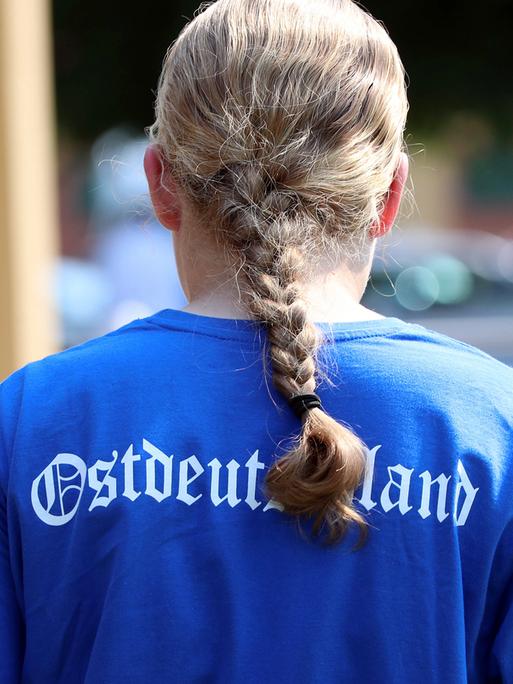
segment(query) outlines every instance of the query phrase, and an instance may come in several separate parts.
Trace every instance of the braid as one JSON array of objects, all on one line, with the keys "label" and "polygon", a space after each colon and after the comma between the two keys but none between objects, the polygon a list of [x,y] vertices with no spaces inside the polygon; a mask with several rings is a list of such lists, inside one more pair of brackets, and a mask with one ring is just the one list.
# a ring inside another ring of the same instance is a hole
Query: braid
[{"label": "braid", "polygon": [[[316,385],[316,353],[322,341],[321,332],[309,318],[307,306],[301,294],[300,276],[306,268],[304,250],[299,247],[298,239],[304,232],[304,217],[300,211],[292,212],[292,200],[275,188],[257,203],[258,192],[265,191],[262,181],[263,169],[259,165],[246,167],[245,172],[235,178],[224,170],[225,192],[218,188],[217,216],[221,218],[219,229],[239,259],[240,270],[246,283],[243,293],[246,306],[253,316],[267,327],[273,383],[288,401],[293,395],[314,392]],[[351,502],[354,491],[360,482],[365,468],[364,445],[354,433],[331,418],[320,407],[303,414],[301,433],[294,448],[275,462],[267,473],[265,485],[268,495],[281,503],[285,512],[295,516],[299,523],[301,516],[314,517],[313,533],[318,535],[324,522],[328,527],[328,541],[333,543],[342,539],[351,520],[360,527],[360,547],[367,535],[367,523]]]},{"label": "braid", "polygon": [[248,308],[255,317],[265,323],[267,327],[273,373],[273,382],[287,399],[296,394],[312,392],[315,388],[315,363],[313,358],[318,342],[318,332],[315,326],[309,322],[306,306],[300,295],[300,290],[297,280],[303,261],[301,253],[295,247],[285,246],[279,251],[273,246],[260,243],[257,248],[253,247],[247,251],[262,254],[266,253],[275,273],[267,273],[262,262],[246,256],[245,275],[250,287],[248,294]]},{"label": "braid", "polygon": [[[314,392],[319,371],[317,354],[323,336],[310,319],[303,286],[310,267],[325,257],[338,264],[351,261],[358,269],[368,263],[373,248],[368,227],[379,224],[384,200],[393,180],[401,150],[408,106],[404,70],[396,48],[383,26],[351,0],[261,0],[218,0],[206,3],[169,48],[159,81],[155,120],[149,135],[162,152],[167,168],[234,267],[246,309],[267,328],[273,383],[287,401],[294,395]],[[356,522],[365,538],[368,525],[353,505],[353,494],[365,470],[365,446],[350,429],[331,418],[321,408],[313,407],[302,415],[302,429],[292,449],[273,463],[266,475],[266,490],[290,515],[314,517],[314,534],[326,524],[331,542],[342,538],[350,522]]]}]

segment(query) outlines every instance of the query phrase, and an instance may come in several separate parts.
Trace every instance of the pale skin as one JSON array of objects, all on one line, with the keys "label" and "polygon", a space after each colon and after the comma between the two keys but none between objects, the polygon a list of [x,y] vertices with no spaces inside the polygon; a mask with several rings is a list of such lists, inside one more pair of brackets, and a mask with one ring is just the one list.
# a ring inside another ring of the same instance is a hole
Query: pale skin
[{"label": "pale skin", "polygon": [[[183,310],[195,314],[220,318],[243,319],[251,318],[239,300],[239,290],[235,279],[227,275],[229,268],[224,254],[209,237],[209,233],[194,214],[185,198],[169,177],[165,184],[161,183],[162,173],[162,162],[157,148],[150,144],[145,153],[144,166],[154,211],[159,222],[172,232],[176,262],[180,279],[188,304]],[[377,240],[391,230],[396,219],[408,174],[408,157],[402,153],[378,223],[370,227],[368,236],[371,243],[368,260],[357,270],[344,262],[327,268],[325,263],[320,263],[317,272],[303,286],[312,321],[341,322],[364,321],[383,318],[380,314],[360,304],[368,282]]]}]

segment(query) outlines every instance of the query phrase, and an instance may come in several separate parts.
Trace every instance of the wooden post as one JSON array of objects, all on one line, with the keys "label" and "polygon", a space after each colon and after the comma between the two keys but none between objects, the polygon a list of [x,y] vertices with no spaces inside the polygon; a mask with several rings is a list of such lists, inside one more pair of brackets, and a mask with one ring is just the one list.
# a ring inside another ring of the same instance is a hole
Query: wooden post
[{"label": "wooden post", "polygon": [[54,269],[58,252],[55,147],[53,104],[53,61],[51,55],[50,9],[48,0],[0,0],[0,380],[20,366],[57,350],[57,316],[53,300]]}]

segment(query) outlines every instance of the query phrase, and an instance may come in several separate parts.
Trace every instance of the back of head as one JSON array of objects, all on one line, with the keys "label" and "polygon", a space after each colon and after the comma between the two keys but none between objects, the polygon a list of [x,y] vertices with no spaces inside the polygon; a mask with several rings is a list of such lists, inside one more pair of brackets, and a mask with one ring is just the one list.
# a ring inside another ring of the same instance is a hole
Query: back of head
[{"label": "back of head", "polygon": [[[267,327],[274,385],[287,398],[315,392],[317,368],[316,355],[323,338],[310,318],[301,286],[319,255],[356,262],[369,258],[369,227],[378,220],[402,150],[407,103],[403,68],[394,44],[380,24],[350,0],[219,0],[201,5],[201,12],[186,26],[168,51],[160,80],[152,138],[160,150],[166,168],[205,221],[217,242],[232,258],[243,300],[248,312]],[[364,445],[349,427],[337,423],[318,406],[302,414],[302,431],[293,449],[274,463],[266,477],[267,493],[281,503],[286,513],[314,518],[314,533],[327,526],[329,542],[341,540],[351,520],[359,525],[363,542],[368,526],[351,501],[365,469]]]}]

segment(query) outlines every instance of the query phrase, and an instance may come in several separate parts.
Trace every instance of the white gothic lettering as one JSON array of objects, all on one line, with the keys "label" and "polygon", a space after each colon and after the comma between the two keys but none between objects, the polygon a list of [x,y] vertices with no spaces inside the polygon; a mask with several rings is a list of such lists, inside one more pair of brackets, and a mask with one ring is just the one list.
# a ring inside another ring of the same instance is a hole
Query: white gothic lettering
[{"label": "white gothic lettering", "polygon": [[[142,495],[152,498],[160,505],[173,500],[192,507],[205,495],[214,507],[230,507],[247,506],[253,511],[284,510],[280,503],[272,499],[265,501],[260,500],[258,486],[266,466],[259,459],[259,449],[255,450],[243,465],[233,458],[225,464],[215,457],[204,466],[195,454],[176,462],[174,455],[167,453],[147,439],[143,439],[141,453],[134,450],[134,444],[130,444],[120,459],[118,451],[113,450],[110,461],[99,458],[89,467],[79,455],[71,453],[59,453],[33,481],[31,491],[31,501],[34,512],[43,523],[52,526],[66,525],[75,515],[84,497],[89,512],[110,506],[117,498],[124,497],[134,506]],[[466,523],[479,488],[474,487],[462,462],[458,459],[455,476],[441,473],[434,477],[427,469],[416,476],[414,470],[399,463],[385,466],[388,478],[380,493],[376,492],[375,473],[376,456],[383,445],[378,445],[371,449],[366,449],[366,466],[360,497],[354,500],[369,511],[379,505],[385,514],[395,510],[402,516],[416,514],[424,521],[432,516],[440,524],[449,517],[457,527]],[[447,509],[450,490],[454,495],[452,512]],[[146,483],[143,490],[141,478]]]}]

